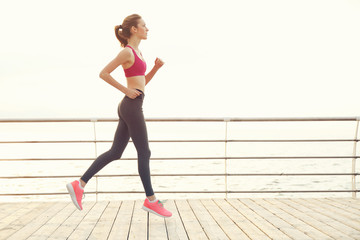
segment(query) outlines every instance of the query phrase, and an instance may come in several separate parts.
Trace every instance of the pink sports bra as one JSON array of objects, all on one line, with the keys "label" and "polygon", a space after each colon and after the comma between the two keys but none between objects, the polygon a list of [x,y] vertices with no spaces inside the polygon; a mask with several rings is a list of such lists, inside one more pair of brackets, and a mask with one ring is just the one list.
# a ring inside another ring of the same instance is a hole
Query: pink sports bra
[{"label": "pink sports bra", "polygon": [[139,58],[135,51],[130,45],[125,46],[131,48],[134,54],[135,58],[134,64],[129,68],[128,69],[124,69],[125,75],[126,77],[141,76],[145,76],[146,66],[146,62],[142,61],[143,60]]}]

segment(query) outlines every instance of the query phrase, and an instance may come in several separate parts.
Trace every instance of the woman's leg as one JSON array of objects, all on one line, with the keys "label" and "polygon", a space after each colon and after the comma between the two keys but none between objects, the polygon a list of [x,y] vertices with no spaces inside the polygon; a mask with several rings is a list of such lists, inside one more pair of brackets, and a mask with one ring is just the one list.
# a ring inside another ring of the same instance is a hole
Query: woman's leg
[{"label": "woman's leg", "polygon": [[96,158],[96,159],[84,174],[80,179],[86,183],[99,171],[106,165],[112,161],[120,158],[129,141],[130,136],[129,135],[128,127],[124,121],[120,116],[116,132],[115,133],[114,139],[111,149],[106,152],[105,152]]},{"label": "woman's leg", "polygon": [[147,197],[154,195],[151,182],[150,166],[150,160],[151,152],[149,147],[148,140],[147,130],[143,113],[141,111],[136,118],[129,122],[129,132],[132,140],[136,148],[138,157],[138,171]]},{"label": "woman's leg", "polygon": [[151,196],[150,200],[155,198],[154,193],[152,188],[149,163],[151,153],[149,148],[147,130],[143,113],[142,106],[144,96],[143,94],[135,99],[126,98],[126,103],[120,109],[120,113],[127,125],[130,136],[136,148],[138,156],[138,171],[147,197]]}]

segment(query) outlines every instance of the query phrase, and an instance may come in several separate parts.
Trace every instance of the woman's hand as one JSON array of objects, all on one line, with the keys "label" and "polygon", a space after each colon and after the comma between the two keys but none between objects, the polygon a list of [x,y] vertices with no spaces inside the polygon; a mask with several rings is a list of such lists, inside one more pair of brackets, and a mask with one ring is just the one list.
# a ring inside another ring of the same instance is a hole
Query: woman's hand
[{"label": "woman's hand", "polygon": [[134,99],[138,96],[142,94],[142,93],[135,89],[133,89],[127,88],[126,95],[127,96],[132,99]]},{"label": "woman's hand", "polygon": [[164,64],[164,63],[160,58],[156,58],[155,62],[155,66],[157,69],[161,68]]}]

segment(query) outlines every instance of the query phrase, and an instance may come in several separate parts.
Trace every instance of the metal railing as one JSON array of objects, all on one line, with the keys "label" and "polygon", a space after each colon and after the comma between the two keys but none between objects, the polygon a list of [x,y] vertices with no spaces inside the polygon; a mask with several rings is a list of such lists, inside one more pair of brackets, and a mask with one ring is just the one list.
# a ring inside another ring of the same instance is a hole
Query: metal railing
[{"label": "metal railing", "polygon": [[[319,193],[328,192],[352,192],[352,197],[356,197],[356,193],[360,191],[356,185],[356,176],[360,174],[356,169],[356,161],[360,157],[356,155],[357,151],[357,147],[360,117],[338,117],[336,118],[156,118],[146,119],[147,122],[223,122],[225,125],[224,139],[212,140],[152,140],[148,141],[160,143],[165,142],[181,143],[185,142],[224,143],[224,156],[218,157],[211,156],[203,157],[176,157],[156,158],[152,157],[151,160],[224,160],[224,173],[216,174],[151,174],[156,177],[167,176],[213,176],[224,177],[224,191],[155,191],[158,193],[223,193],[227,198],[229,193],[304,193],[315,192]],[[356,124],[356,128],[353,139],[283,139],[263,140],[259,139],[253,140],[228,139],[228,122],[277,122],[279,121],[283,122],[298,121],[350,121]],[[351,190],[342,189],[334,190],[293,190],[249,191],[233,191],[228,189],[228,177],[232,176],[351,176]],[[353,142],[353,154],[350,156],[258,156],[253,157],[247,156],[240,156],[232,157],[228,156],[228,143],[233,143],[236,142],[263,142],[267,143],[274,142]],[[352,167],[350,173],[228,173],[227,160],[244,159],[337,159],[335,158],[348,159],[352,159]],[[0,144],[39,143],[94,143],[95,154],[95,158],[0,158],[0,161],[6,161],[10,162],[17,161],[51,161],[74,160],[80,161],[83,160],[94,160],[97,156],[97,144],[112,142],[107,140],[97,140],[96,133],[96,122],[117,122],[119,119],[107,118],[99,119],[0,119],[0,124],[5,123],[25,123],[62,122],[93,122],[94,140],[80,140],[72,141],[68,140],[60,141],[0,141]],[[96,191],[86,193],[91,194],[96,194],[96,199],[98,194],[107,193],[143,193],[143,191],[98,191],[98,178],[109,177],[129,177],[138,176],[138,174],[126,174],[108,175],[96,174]],[[53,175],[51,176],[0,176],[0,179],[60,178],[64,178],[79,177],[81,176],[58,175],[58,176]],[[57,195],[68,194],[65,192],[50,193],[1,193],[0,196],[48,195]],[[137,160],[137,158],[122,158],[122,160]]]}]

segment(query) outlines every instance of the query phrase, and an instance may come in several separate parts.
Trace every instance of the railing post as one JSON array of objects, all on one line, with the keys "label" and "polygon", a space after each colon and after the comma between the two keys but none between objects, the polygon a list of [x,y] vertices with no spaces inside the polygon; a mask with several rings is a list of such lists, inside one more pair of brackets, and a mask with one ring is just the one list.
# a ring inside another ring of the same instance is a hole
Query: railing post
[{"label": "railing post", "polygon": [[[98,119],[95,118],[91,119],[91,122],[93,122],[94,136],[94,142],[95,156],[95,160],[97,157],[97,146],[96,131],[96,124],[97,120]],[[97,175],[95,175],[96,183],[96,203],[98,200],[98,179]]]},{"label": "railing post", "polygon": [[[354,158],[352,160],[352,174],[355,174],[356,172],[356,163],[357,157],[356,159],[357,150],[358,130],[360,117],[358,117],[356,121],[356,129],[354,142],[353,153]],[[357,189],[356,186],[356,175],[352,175],[352,189],[353,191]],[[356,198],[356,192],[352,192],[352,197],[355,198]]]},{"label": "railing post", "polygon": [[225,159],[224,157],[225,163],[224,161],[225,165],[225,196],[227,200],[228,197],[228,193],[227,178],[228,174],[227,169],[227,147],[228,137],[227,139],[228,122],[232,119],[228,118],[224,118],[225,126],[225,150],[224,155]]}]

